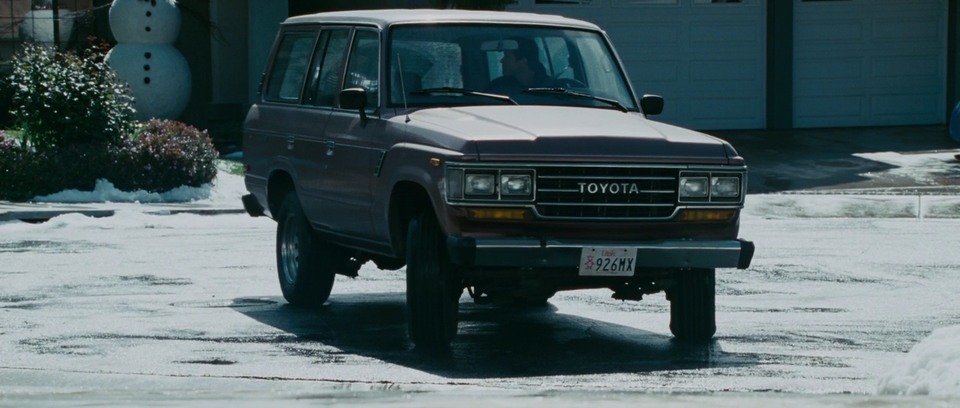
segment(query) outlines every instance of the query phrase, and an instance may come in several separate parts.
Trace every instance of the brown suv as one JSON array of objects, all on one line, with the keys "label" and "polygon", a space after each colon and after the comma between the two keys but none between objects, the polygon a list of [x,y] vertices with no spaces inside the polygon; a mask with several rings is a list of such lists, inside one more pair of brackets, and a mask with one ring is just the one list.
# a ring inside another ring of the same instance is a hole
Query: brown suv
[{"label": "brown suv", "polygon": [[715,334],[715,268],[747,268],[753,255],[753,244],[737,238],[746,182],[745,162],[728,143],[710,136],[647,119],[662,111],[663,99],[652,94],[637,98],[605,33],[591,23],[555,16],[516,13],[443,10],[376,10],[326,13],[288,18],[281,26],[263,78],[258,101],[248,112],[244,131],[245,207],[252,216],[269,215],[278,222],[276,245],[278,276],[284,297],[293,305],[318,306],[328,299],[336,273],[355,277],[361,265],[372,260],[380,269],[406,268],[409,335],[417,346],[445,346],[455,337],[459,302],[465,287],[476,301],[542,304],[560,289],[611,288],[616,299],[639,300],[642,295],[665,291],[671,305],[671,331],[679,340],[704,341]]}]

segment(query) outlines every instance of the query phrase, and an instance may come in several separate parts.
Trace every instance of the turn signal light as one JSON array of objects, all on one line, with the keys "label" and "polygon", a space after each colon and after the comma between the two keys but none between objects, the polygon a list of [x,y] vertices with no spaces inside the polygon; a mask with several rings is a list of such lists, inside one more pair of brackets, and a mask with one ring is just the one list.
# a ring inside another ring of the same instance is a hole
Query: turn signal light
[{"label": "turn signal light", "polygon": [[699,222],[718,222],[730,220],[735,214],[735,210],[684,210],[679,217],[680,221]]},{"label": "turn signal light", "polygon": [[523,220],[527,219],[527,209],[493,208],[468,208],[467,211],[468,216],[472,219],[495,220]]}]

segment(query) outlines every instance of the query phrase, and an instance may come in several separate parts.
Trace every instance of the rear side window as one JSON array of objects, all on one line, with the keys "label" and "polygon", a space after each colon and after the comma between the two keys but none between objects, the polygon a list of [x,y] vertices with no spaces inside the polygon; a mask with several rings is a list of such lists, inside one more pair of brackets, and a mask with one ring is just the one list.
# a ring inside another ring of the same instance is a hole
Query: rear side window
[{"label": "rear side window", "polygon": [[350,30],[346,28],[336,28],[323,31],[317,49],[313,68],[311,70],[311,84],[307,94],[306,104],[329,107],[333,105],[336,95],[340,88],[343,65],[349,40]]},{"label": "rear side window", "polygon": [[264,97],[266,100],[279,102],[294,103],[299,102],[305,76],[313,49],[315,34],[311,32],[295,32],[285,34],[282,38],[271,68]]}]

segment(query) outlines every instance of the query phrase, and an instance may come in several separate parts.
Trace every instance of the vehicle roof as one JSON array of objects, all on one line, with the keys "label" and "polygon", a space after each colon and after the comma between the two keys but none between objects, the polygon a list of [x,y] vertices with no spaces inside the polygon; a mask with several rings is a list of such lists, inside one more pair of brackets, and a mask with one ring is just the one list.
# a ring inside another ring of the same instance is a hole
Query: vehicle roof
[{"label": "vehicle roof", "polygon": [[396,24],[425,23],[480,23],[552,25],[586,29],[600,30],[598,26],[588,22],[554,15],[514,12],[446,9],[379,9],[377,10],[357,10],[320,13],[290,17],[282,24],[287,25],[314,23],[332,23],[373,24],[383,28]]}]

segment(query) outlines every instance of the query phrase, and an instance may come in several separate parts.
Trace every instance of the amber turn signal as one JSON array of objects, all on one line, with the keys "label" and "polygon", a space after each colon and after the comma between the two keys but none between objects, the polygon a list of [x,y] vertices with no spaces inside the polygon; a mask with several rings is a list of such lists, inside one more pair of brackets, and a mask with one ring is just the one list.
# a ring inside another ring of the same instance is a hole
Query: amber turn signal
[{"label": "amber turn signal", "polygon": [[523,220],[527,219],[527,209],[495,208],[468,208],[467,211],[468,216],[472,219],[493,220]]},{"label": "amber turn signal", "polygon": [[735,210],[684,210],[679,217],[679,221],[702,222],[717,222],[728,221],[735,215]]}]

